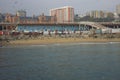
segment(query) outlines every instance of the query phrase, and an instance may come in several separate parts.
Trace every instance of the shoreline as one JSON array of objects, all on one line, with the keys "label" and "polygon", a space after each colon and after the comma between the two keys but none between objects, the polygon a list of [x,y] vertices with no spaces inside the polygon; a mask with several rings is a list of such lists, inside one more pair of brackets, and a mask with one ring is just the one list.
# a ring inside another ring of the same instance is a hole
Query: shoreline
[{"label": "shoreline", "polygon": [[120,42],[120,38],[107,39],[93,38],[84,38],[86,39],[78,38],[46,38],[42,39],[35,39],[23,40],[19,40],[11,41],[6,45],[9,46],[17,46],[32,45],[45,45],[58,44],[62,44],[77,43],[99,43],[114,42]]}]

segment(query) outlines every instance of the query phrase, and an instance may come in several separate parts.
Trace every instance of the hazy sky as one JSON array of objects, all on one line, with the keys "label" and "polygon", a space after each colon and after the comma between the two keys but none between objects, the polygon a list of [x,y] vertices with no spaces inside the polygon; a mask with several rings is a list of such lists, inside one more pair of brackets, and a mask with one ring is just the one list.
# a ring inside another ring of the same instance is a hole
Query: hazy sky
[{"label": "hazy sky", "polygon": [[4,13],[8,12],[13,13],[15,14],[17,10],[21,10],[22,9],[27,11],[27,15],[31,15],[35,14],[36,15],[40,15],[42,13],[46,13],[44,14],[49,15],[49,9],[59,7],[66,6],[70,6],[74,7],[75,11],[75,13],[83,13],[93,10],[103,10],[110,11],[114,12],[117,4],[120,4],[120,0],[0,0],[0,12]]}]

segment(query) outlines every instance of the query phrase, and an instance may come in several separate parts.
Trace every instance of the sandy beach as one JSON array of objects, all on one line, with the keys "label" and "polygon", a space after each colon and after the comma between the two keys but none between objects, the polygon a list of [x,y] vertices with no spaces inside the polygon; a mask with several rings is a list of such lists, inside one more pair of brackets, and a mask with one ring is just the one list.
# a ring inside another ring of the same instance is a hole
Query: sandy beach
[{"label": "sandy beach", "polygon": [[74,43],[87,42],[95,42],[95,43],[99,42],[103,43],[104,42],[120,42],[120,39],[116,38],[112,39],[103,39],[95,38],[97,39],[89,38],[85,39],[77,38],[46,38],[42,39],[34,39],[24,40],[20,40],[10,41],[9,44],[11,46],[17,45],[15,46],[23,45],[37,45],[50,44],[54,44],[58,43],[62,44],[67,43]]}]

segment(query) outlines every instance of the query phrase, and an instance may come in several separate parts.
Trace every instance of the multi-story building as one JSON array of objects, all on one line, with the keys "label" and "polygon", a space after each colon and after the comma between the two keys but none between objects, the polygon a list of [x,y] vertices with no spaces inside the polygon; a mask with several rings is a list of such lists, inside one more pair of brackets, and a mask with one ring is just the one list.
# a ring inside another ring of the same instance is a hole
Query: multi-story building
[{"label": "multi-story building", "polygon": [[93,18],[113,18],[114,16],[115,15],[111,12],[104,11],[100,11],[94,10],[96,11],[92,11],[88,13],[87,14],[87,15]]},{"label": "multi-story building", "polygon": [[5,18],[5,14],[0,13],[0,22],[4,22]]},{"label": "multi-story building", "polygon": [[116,12],[120,17],[120,5],[119,3],[116,7]]},{"label": "multi-story building", "polygon": [[104,18],[114,18],[114,13],[110,12],[104,12]]},{"label": "multi-story building", "polygon": [[74,8],[70,6],[63,6],[65,7],[55,8],[50,10],[50,16],[56,16],[57,22],[59,23],[70,22],[74,22]]},{"label": "multi-story building", "polygon": [[26,17],[26,11],[22,10],[20,10],[16,12],[16,15],[20,17]]},{"label": "multi-story building", "polygon": [[99,11],[95,10],[96,11],[91,11],[89,14],[90,17],[97,18],[103,18],[104,16],[104,15],[103,11]]}]

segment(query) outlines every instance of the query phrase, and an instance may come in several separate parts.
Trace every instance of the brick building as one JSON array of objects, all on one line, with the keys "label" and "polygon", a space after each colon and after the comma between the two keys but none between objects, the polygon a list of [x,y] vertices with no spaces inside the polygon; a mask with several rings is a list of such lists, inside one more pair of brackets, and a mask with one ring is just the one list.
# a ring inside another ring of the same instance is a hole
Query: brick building
[{"label": "brick building", "polygon": [[56,16],[46,16],[43,14],[39,16],[38,19],[39,24],[40,23],[47,22],[52,23],[56,23],[57,19],[56,20]]},{"label": "brick building", "polygon": [[43,22],[55,23],[56,21],[56,16],[46,16],[43,14],[39,16],[35,17],[37,16],[29,17],[23,17],[15,15],[10,14],[6,14],[5,18],[5,22],[14,23],[45,23]]},{"label": "brick building", "polygon": [[18,16],[7,13],[5,16],[5,22],[14,23],[20,22],[19,21],[19,17]]}]

